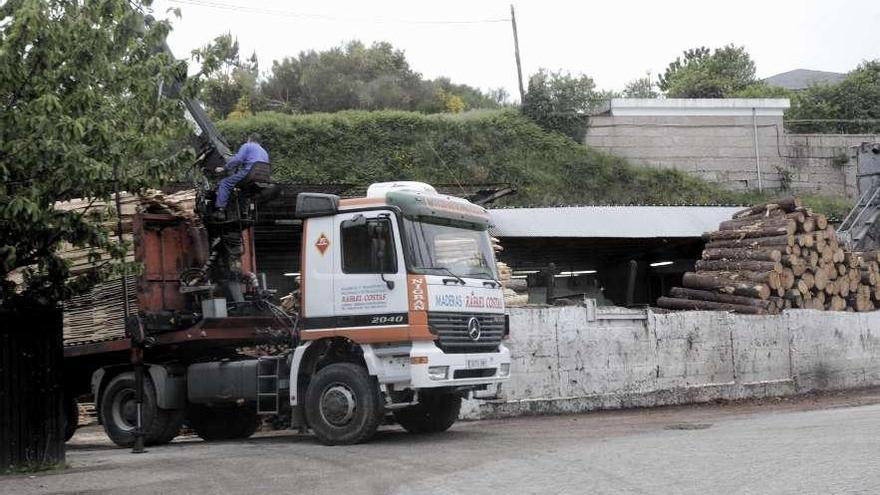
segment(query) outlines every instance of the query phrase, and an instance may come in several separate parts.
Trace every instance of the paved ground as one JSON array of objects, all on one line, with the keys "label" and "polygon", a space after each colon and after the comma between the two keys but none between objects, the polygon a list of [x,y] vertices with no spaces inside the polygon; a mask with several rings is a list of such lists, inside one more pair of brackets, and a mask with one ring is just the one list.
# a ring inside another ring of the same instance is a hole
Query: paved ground
[{"label": "paved ground", "polygon": [[430,436],[410,436],[395,428],[384,429],[371,444],[346,447],[323,447],[310,438],[288,432],[263,434],[248,441],[210,444],[186,437],[138,456],[113,447],[93,428],[80,431],[68,447],[69,470],[37,475],[0,478],[1,494],[76,493],[158,494],[163,493],[260,493],[376,494],[591,493],[757,493],[880,493],[880,389],[850,394],[765,402],[596,413],[579,415],[461,423],[445,434]]}]

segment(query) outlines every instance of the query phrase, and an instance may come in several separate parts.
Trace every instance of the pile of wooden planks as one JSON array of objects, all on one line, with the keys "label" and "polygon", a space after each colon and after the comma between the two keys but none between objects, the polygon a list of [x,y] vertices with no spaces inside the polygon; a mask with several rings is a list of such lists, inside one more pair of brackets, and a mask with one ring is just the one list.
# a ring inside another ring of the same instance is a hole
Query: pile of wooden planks
[{"label": "pile of wooden planks", "polygon": [[803,207],[799,199],[794,197],[751,207],[736,213],[733,218],[720,224],[719,230],[705,234],[706,245],[701,260],[696,262],[695,271],[684,274],[682,286],[673,288],[669,297],[661,297],[656,305],[670,309],[722,310],[750,314],[774,314],[784,309],[799,308],[839,311],[872,311],[880,305],[880,272],[877,252],[848,252],[841,246],[834,229],[823,215],[818,215]]},{"label": "pile of wooden planks", "polygon": [[[172,194],[165,194],[157,190],[148,190],[139,194],[120,193],[123,239],[130,248],[125,261],[129,262],[134,261],[133,240],[133,216],[138,213],[163,213],[177,215],[193,222],[199,221],[194,212],[196,197],[196,190],[185,190]],[[70,201],[56,203],[55,208],[85,214],[101,214],[103,219],[102,225],[112,239],[116,239],[118,227],[115,201],[106,202],[89,199],[76,199]],[[83,247],[76,247],[66,244],[61,247],[59,254],[69,263],[71,275],[79,275],[89,270],[97,263],[109,260],[109,255],[99,251],[89,254],[96,250]]]},{"label": "pile of wooden planks", "polygon": [[[85,293],[71,298],[63,302],[63,337],[65,345],[71,345],[125,338],[124,298],[121,280],[112,280],[97,285]],[[138,314],[136,277],[129,277],[127,281],[127,288],[130,314]]]},{"label": "pile of wooden planks", "polygon": [[[85,293],[71,298],[63,302],[64,314],[63,336],[65,345],[71,345],[125,338],[124,301],[121,281],[117,279],[100,283]],[[194,212],[196,197],[195,190],[186,190],[168,195],[154,189],[138,194],[121,193],[120,198],[123,237],[128,247],[126,261],[135,261],[133,230],[134,216],[139,213],[161,213],[179,216],[200,226]],[[102,225],[114,240],[118,227],[115,201],[104,202],[87,199],[79,199],[56,204],[56,208],[86,214],[93,212],[102,214]],[[80,248],[64,245],[58,254],[69,263],[72,276],[81,275],[100,263],[111,259],[107,253],[87,248]],[[127,286],[130,311],[135,315],[138,311],[136,277],[129,277]]]},{"label": "pile of wooden planks", "polygon": [[505,262],[497,262],[497,267],[500,281],[502,285],[505,305],[507,307],[517,307],[526,305],[528,302],[528,297],[526,279],[512,278],[512,270]]}]

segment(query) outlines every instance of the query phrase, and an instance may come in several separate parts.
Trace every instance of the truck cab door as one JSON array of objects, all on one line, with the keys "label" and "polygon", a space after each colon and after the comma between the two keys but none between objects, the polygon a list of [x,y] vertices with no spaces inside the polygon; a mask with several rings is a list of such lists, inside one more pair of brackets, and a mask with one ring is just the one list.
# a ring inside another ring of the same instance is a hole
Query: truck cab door
[{"label": "truck cab door", "polygon": [[337,328],[361,328],[366,330],[379,327],[405,327],[408,322],[408,305],[405,266],[397,218],[392,212],[379,210],[338,214],[335,218],[334,234],[340,240],[336,244],[337,253],[334,257],[334,310]]}]

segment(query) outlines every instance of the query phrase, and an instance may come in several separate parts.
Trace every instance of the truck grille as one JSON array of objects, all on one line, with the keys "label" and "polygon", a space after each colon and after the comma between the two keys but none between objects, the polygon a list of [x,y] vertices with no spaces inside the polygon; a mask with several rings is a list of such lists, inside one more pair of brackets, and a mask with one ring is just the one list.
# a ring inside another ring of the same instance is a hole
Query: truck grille
[{"label": "truck grille", "polygon": [[[458,313],[444,313],[430,312],[428,316],[428,325],[432,333],[438,337],[436,344],[446,353],[469,353],[496,352],[504,332],[505,324],[505,315],[493,315]],[[472,317],[476,318],[480,325],[480,334],[478,339],[473,339],[469,333],[468,325]]]}]

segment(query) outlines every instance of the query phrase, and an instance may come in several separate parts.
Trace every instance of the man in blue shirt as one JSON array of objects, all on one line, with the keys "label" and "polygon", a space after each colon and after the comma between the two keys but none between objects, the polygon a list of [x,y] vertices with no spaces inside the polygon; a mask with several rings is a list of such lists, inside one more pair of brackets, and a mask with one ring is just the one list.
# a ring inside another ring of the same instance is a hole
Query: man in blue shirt
[{"label": "man in blue shirt", "polygon": [[232,191],[239,182],[246,177],[255,163],[269,163],[269,157],[267,152],[260,144],[260,136],[256,134],[252,134],[248,136],[248,141],[242,145],[236,154],[226,163],[225,167],[217,167],[216,172],[233,171],[233,174],[225,178],[219,183],[216,196],[215,207],[217,211],[216,216],[221,219],[225,217],[225,209]]}]

